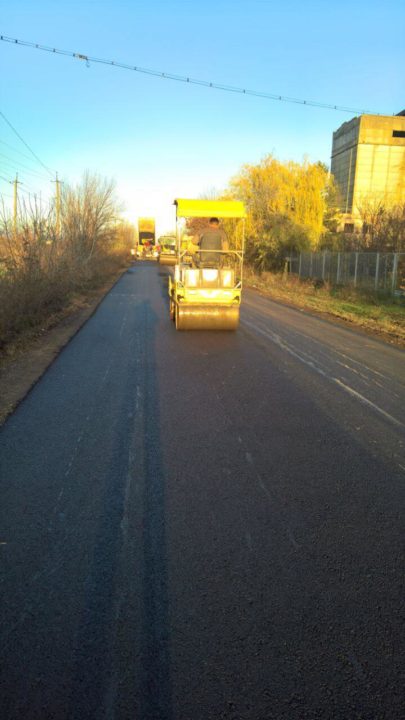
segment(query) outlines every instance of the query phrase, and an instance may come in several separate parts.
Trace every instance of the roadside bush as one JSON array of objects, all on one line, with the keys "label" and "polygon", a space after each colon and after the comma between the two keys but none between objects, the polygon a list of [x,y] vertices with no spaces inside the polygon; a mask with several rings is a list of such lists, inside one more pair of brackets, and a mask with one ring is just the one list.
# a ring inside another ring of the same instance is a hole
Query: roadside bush
[{"label": "roadside bush", "polygon": [[64,308],[75,294],[88,291],[102,284],[120,268],[127,264],[133,236],[128,225],[119,220],[119,208],[115,199],[113,184],[87,173],[76,188],[65,184],[62,196],[61,231],[57,235],[54,212],[44,213],[36,203],[20,205],[16,232],[10,218],[4,211],[0,220],[0,350],[24,331],[39,326]]},{"label": "roadside bush", "polygon": [[258,238],[248,233],[246,244],[246,260],[256,270],[260,272],[271,270],[275,271],[283,269],[285,261],[287,255],[299,252],[306,249],[310,246],[310,240],[305,229],[284,216],[274,215],[269,217]]}]

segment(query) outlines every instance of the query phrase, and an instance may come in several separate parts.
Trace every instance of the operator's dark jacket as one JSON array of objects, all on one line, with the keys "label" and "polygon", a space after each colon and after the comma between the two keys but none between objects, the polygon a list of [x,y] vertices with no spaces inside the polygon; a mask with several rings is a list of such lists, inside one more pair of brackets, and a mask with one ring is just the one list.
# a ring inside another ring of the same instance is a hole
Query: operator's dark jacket
[{"label": "operator's dark jacket", "polygon": [[[219,251],[224,249],[224,245],[226,242],[226,234],[222,229],[209,227],[200,235],[198,243],[200,250],[214,250]],[[219,253],[200,252],[200,260],[202,264],[219,264],[221,257]]]}]

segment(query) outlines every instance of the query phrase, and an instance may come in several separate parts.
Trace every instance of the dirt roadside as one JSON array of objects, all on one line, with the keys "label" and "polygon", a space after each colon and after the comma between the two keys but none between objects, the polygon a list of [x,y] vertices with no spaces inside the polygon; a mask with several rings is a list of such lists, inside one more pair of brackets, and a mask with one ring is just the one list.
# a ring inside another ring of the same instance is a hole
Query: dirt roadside
[{"label": "dirt roadside", "polygon": [[248,276],[245,280],[245,286],[255,293],[287,307],[295,309],[326,320],[331,323],[352,329],[360,334],[366,334],[390,345],[394,345],[405,350],[405,330],[404,321],[393,320],[384,323],[377,319],[364,317],[360,318],[354,313],[334,309],[332,304],[325,303],[323,307],[314,305],[311,301],[311,297],[307,298],[303,295],[279,291],[278,288],[273,289],[260,284],[254,279]]},{"label": "dirt roadside", "polygon": [[41,377],[60,352],[93,314],[105,296],[128,269],[121,269],[107,282],[95,290],[90,291],[70,305],[61,313],[51,318],[46,328],[40,328],[15,349],[11,356],[4,356],[0,358],[0,427]]}]

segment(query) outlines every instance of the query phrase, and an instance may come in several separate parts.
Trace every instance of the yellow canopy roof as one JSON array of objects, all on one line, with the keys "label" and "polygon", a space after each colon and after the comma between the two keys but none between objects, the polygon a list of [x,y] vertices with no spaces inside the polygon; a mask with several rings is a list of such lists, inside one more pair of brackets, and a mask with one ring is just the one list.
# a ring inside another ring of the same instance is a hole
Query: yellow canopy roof
[{"label": "yellow canopy roof", "polygon": [[175,199],[174,203],[177,207],[177,216],[186,218],[191,217],[207,217],[230,218],[243,218],[247,216],[243,202],[237,201],[229,201],[182,199]]}]

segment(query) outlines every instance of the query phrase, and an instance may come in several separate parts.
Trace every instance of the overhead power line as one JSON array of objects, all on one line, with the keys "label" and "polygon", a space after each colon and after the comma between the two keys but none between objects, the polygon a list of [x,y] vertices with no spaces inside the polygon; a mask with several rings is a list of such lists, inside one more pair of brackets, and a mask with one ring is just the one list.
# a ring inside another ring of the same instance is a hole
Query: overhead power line
[{"label": "overhead power line", "polygon": [[[20,187],[19,191],[27,195],[30,199],[32,198],[37,199],[39,195],[40,202],[49,205],[50,207],[53,206],[54,201],[51,201],[41,196],[41,193],[39,193],[32,187],[26,183],[19,182]],[[0,180],[5,182],[8,184],[12,184],[15,182],[9,179],[2,175],[0,175]],[[13,200],[13,196],[3,192],[0,189],[0,197],[6,197]],[[24,188],[20,186],[24,183]]]},{"label": "overhead power line", "polygon": [[49,182],[49,178],[37,171],[27,166],[20,161],[13,158],[1,152],[0,151],[0,155],[2,164],[6,164],[12,166],[12,167],[23,168],[25,172],[38,178]]},{"label": "overhead power line", "polygon": [[20,134],[14,127],[1,110],[0,111],[0,115],[7,124],[19,139],[25,146],[41,166],[52,176],[55,175],[42,161]]},{"label": "overhead power line", "polygon": [[202,80],[190,77],[151,69],[107,59],[95,57],[85,54],[51,47],[40,44],[0,35],[0,40],[6,42],[17,45],[28,47],[55,54],[71,57],[85,62],[88,67],[92,63],[97,63],[137,72],[162,78],[163,79],[196,85],[227,92],[241,94],[272,100],[338,111],[353,114],[380,114],[365,110],[361,110],[344,106],[290,97],[278,94],[264,92]]},{"label": "overhead power line", "polygon": [[32,157],[31,157],[25,153],[24,153],[8,143],[3,140],[0,139],[0,143],[5,146],[22,156],[23,158],[28,159],[31,163],[32,161]]}]

